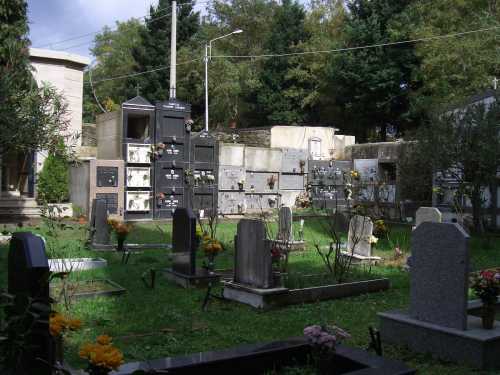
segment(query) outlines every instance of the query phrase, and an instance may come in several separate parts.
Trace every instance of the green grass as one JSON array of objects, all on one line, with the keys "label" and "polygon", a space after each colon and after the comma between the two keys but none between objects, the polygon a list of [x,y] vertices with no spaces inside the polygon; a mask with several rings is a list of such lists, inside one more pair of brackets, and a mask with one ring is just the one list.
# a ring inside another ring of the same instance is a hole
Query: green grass
[{"label": "green grass", "polygon": [[[206,313],[200,310],[205,291],[194,289],[186,290],[168,283],[160,274],[154,290],[146,288],[141,279],[142,274],[152,268],[159,269],[169,266],[168,256],[165,250],[146,250],[143,254],[132,255],[127,265],[121,265],[121,255],[110,252],[97,253],[86,249],[81,243],[85,235],[85,227],[74,224],[59,237],[58,251],[64,254],[81,257],[102,257],[108,260],[108,268],[74,273],[70,276],[75,280],[106,278],[113,280],[127,289],[127,294],[119,297],[105,297],[76,301],[71,308],[70,314],[83,320],[84,324],[82,330],[71,334],[65,339],[65,357],[72,366],[83,368],[84,364],[78,357],[78,349],[83,343],[93,340],[100,334],[108,334],[114,338],[114,342],[124,353],[127,362],[227,348],[236,345],[284,339],[288,337],[301,335],[304,327],[311,324],[331,323],[346,329],[353,336],[346,344],[366,348],[369,342],[368,326],[378,326],[377,312],[398,308],[405,308],[409,302],[409,282],[408,273],[402,271],[397,261],[371,268],[372,277],[388,277],[392,284],[391,290],[384,292],[318,303],[292,306],[267,312],[260,312],[242,304],[212,300]],[[419,355],[398,347],[385,345],[385,355],[391,358],[398,359],[419,370],[420,374],[445,375],[493,374],[496,372],[480,372],[469,368],[435,360],[425,355]],[[326,269],[312,247],[314,241],[325,245],[329,242],[322,230],[320,219],[307,218],[305,235],[310,251],[303,253],[295,253],[290,256],[290,271],[313,274],[325,273]],[[474,269],[500,265],[500,239],[472,238],[471,244]],[[391,227],[390,240],[381,239],[377,245],[376,254],[390,260],[393,255],[392,246],[398,242],[403,250],[409,251],[410,230],[407,226]],[[157,243],[161,241],[170,242],[170,225],[162,224],[163,233],[153,224],[140,224],[130,235],[129,242]],[[219,236],[229,249],[217,259],[217,268],[231,268],[233,264],[233,239],[237,223],[227,222],[219,226]],[[7,247],[0,247],[0,285],[7,286]],[[42,225],[38,229],[30,228],[39,233],[46,233]],[[63,306],[56,306],[59,311],[63,310]]]}]

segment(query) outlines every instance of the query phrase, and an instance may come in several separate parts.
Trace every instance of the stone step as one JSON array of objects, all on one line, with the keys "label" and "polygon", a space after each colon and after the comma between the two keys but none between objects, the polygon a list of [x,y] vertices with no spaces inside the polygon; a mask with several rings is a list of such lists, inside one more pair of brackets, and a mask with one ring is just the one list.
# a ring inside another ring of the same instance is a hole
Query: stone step
[{"label": "stone step", "polygon": [[1,197],[0,200],[0,208],[34,208],[38,207],[38,205],[35,198],[30,198],[10,197]]}]

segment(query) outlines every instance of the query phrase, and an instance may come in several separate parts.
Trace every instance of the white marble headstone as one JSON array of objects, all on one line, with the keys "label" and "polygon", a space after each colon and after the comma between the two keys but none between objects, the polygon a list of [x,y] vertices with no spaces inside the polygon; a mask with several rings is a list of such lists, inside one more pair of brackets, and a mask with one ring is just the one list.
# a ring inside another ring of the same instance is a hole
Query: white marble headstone
[{"label": "white marble headstone", "polygon": [[373,223],[370,218],[365,216],[356,215],[351,218],[349,225],[348,240],[347,249],[348,253],[359,255],[366,257],[371,257],[371,245],[370,240],[372,235],[373,229]]}]

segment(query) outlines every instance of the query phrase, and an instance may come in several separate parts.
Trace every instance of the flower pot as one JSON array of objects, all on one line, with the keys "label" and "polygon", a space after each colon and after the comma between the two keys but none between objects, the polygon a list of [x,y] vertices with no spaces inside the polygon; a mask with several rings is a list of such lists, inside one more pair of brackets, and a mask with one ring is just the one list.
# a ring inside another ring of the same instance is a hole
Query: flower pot
[{"label": "flower pot", "polygon": [[482,313],[481,317],[482,321],[482,325],[483,329],[493,329],[495,320],[496,309],[495,308],[495,304],[488,303],[484,303],[482,307]]}]

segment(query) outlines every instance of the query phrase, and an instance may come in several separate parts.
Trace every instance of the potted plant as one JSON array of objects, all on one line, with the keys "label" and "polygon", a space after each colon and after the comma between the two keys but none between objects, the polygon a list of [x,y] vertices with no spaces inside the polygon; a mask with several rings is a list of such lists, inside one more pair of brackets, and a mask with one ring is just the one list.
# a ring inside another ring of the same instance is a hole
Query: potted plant
[{"label": "potted plant", "polygon": [[124,243],[129,234],[133,227],[133,225],[116,219],[110,218],[109,220],[108,218],[108,223],[115,234],[117,241],[117,251],[123,251],[124,249]]},{"label": "potted plant", "polygon": [[97,336],[96,343],[88,343],[83,345],[80,350],[79,354],[81,358],[88,360],[88,365],[86,372],[90,375],[108,375],[112,370],[116,370],[123,362],[123,355],[121,351],[112,345],[112,338],[106,335]]},{"label": "potted plant", "polygon": [[72,319],[55,311],[50,314],[49,319],[49,330],[52,337],[53,338],[55,359],[58,363],[63,364],[63,338],[65,334],[69,331],[73,331],[77,330],[81,328],[81,321],[77,319]]},{"label": "potted plant", "polygon": [[471,279],[471,287],[475,293],[481,300],[483,302],[481,319],[482,317],[482,325],[484,329],[493,329],[495,318],[495,307],[500,291],[500,269],[489,269],[481,271],[472,274]]},{"label": "potted plant", "polygon": [[313,325],[305,328],[303,332],[305,337],[306,337],[312,348],[312,361],[320,374],[328,374],[334,366],[332,363],[336,345],[340,343],[344,339],[350,338],[350,335],[346,332],[338,327],[334,326],[329,326]]}]

